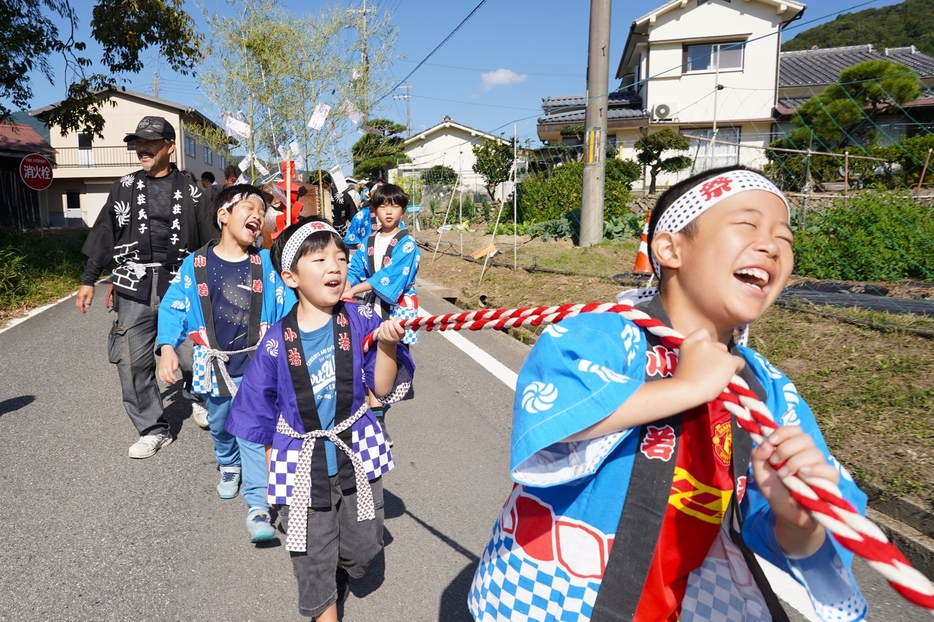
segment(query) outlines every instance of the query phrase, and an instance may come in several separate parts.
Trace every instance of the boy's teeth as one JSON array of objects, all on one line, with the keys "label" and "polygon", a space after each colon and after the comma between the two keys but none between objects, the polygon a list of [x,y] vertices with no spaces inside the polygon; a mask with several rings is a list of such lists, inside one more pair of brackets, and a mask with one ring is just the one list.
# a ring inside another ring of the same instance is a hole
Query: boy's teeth
[{"label": "boy's teeth", "polygon": [[761,269],[755,268],[744,268],[737,271],[737,274],[741,274],[750,276],[761,282],[763,284],[767,284],[769,280],[769,276],[767,272]]}]

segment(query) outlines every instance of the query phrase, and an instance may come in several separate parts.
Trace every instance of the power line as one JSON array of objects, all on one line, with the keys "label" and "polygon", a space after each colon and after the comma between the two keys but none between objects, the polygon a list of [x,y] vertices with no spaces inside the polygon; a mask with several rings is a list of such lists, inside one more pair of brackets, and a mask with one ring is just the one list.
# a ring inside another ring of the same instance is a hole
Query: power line
[{"label": "power line", "polygon": [[516,110],[531,111],[537,111],[540,109],[531,109],[519,107],[497,105],[448,99],[425,96],[417,95],[410,95],[414,98],[425,99],[468,105],[499,108]]},{"label": "power line", "polygon": [[426,57],[401,80],[395,85],[376,102],[377,103],[396,90],[400,86],[405,83],[408,78],[413,74],[452,37],[488,0],[481,0],[477,6],[444,38]]}]

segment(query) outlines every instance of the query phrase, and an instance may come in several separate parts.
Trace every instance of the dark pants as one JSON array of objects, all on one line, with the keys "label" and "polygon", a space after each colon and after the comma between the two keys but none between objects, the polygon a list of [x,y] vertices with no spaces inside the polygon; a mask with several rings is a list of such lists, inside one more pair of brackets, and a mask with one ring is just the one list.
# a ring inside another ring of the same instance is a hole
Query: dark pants
[{"label": "dark pants", "polygon": [[[330,479],[331,510],[327,511],[308,510],[306,552],[290,552],[294,573],[298,583],[300,613],[305,616],[316,617],[337,601],[336,571],[339,563],[352,578],[358,579],[364,576],[371,561],[383,548],[384,499],[381,478],[371,482],[376,515],[374,520],[357,521],[357,493],[345,496],[340,489],[339,478],[333,475]],[[289,507],[285,506],[280,509],[280,519],[284,529],[288,529]]]},{"label": "dark pants", "polygon": [[[155,344],[157,333],[159,299],[153,290],[149,302],[140,301],[118,293],[114,296],[117,316],[109,336],[109,361],[117,366],[122,389],[123,402],[129,417],[141,436],[168,431],[168,424],[164,416],[162,399],[156,376]],[[156,279],[152,279],[154,289]]]}]

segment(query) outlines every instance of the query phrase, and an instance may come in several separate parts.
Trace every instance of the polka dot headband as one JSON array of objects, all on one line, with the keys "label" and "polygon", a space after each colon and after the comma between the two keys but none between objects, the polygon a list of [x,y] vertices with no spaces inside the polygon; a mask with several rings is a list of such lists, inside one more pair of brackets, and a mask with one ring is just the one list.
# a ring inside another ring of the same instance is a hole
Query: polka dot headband
[{"label": "polka dot headband", "polygon": [[[742,192],[753,190],[762,190],[773,194],[781,199],[785,205],[790,217],[790,207],[786,198],[772,182],[760,174],[749,170],[733,170],[699,183],[675,200],[661,215],[653,233],[667,232],[676,233],[682,230],[704,212],[723,200]],[[661,278],[661,266],[650,252],[651,258],[656,277]]]},{"label": "polka dot headband", "polygon": [[332,226],[325,222],[321,221],[312,221],[304,224],[298,228],[285,244],[282,252],[281,261],[281,266],[282,270],[291,270],[295,255],[301,245],[311,234],[323,231],[332,233],[339,236],[340,235]]},{"label": "polka dot headband", "polygon": [[[265,199],[262,195],[255,192],[248,192],[244,192],[235,194],[223,204],[218,207],[216,211],[223,209],[229,212],[232,207],[241,201],[250,197],[256,197],[262,202],[265,207],[266,203]],[[217,227],[220,229],[222,226],[220,219],[216,216]]]}]

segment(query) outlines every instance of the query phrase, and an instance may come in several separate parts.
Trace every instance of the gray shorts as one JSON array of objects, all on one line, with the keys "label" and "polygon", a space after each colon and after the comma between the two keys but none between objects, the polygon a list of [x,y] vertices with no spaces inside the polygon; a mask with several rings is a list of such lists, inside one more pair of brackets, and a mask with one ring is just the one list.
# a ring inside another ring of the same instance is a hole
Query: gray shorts
[{"label": "gray shorts", "polygon": [[[363,577],[371,561],[383,548],[384,499],[381,479],[371,480],[376,516],[374,520],[357,521],[357,492],[347,496],[342,495],[337,475],[330,479],[331,509],[327,511],[308,510],[307,533],[307,550],[303,552],[290,552],[294,573],[298,582],[299,610],[302,615],[316,617],[337,601],[336,573],[339,562],[353,579]],[[280,521],[283,529],[288,529],[289,507],[284,505],[280,510]]]}]

